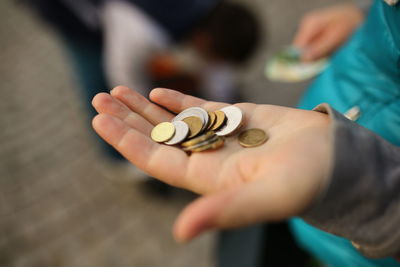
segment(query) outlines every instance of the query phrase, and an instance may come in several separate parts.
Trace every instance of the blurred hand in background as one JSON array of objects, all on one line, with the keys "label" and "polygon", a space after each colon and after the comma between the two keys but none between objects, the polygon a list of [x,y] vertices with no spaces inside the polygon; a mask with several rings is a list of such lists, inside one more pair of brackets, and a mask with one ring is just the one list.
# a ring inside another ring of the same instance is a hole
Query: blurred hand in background
[{"label": "blurred hand in background", "polygon": [[314,10],[304,15],[301,21],[294,39],[293,41],[293,45],[303,50],[302,59],[304,61],[314,61],[324,57],[328,56],[342,45],[362,22],[364,18],[364,14],[360,7],[354,4],[342,4],[331,7]]}]

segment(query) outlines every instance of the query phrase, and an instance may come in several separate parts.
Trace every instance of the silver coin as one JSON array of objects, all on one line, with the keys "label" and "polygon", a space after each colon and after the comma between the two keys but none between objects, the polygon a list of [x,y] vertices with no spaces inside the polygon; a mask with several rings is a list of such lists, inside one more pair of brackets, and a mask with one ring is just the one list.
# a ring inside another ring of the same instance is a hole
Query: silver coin
[{"label": "silver coin", "polygon": [[233,133],[242,125],[243,117],[243,113],[240,108],[232,105],[228,106],[221,109],[220,110],[224,112],[227,118],[226,125],[218,131],[215,134],[219,136],[225,136]]},{"label": "silver coin", "polygon": [[195,116],[200,118],[202,121],[202,130],[204,130],[208,123],[209,118],[208,115],[207,111],[199,107],[193,107],[186,109],[181,112],[176,116],[172,119],[172,122],[177,121],[181,121],[186,118],[191,116]]},{"label": "silver coin", "polygon": [[189,128],[187,124],[185,122],[181,121],[176,121],[171,123],[175,126],[175,133],[174,135],[169,141],[165,142],[164,143],[168,145],[175,145],[185,140],[189,133]]}]

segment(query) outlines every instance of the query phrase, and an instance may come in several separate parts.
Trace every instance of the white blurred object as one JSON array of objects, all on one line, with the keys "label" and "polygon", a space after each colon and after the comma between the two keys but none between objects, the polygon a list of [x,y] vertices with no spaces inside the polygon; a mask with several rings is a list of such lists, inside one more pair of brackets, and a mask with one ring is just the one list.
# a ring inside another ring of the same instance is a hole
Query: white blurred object
[{"label": "white blurred object", "polygon": [[307,80],[317,75],[323,71],[328,65],[328,58],[321,59],[313,62],[303,62],[300,60],[301,54],[301,50],[290,46],[285,48],[281,51],[274,55],[273,58],[268,61],[265,70],[265,74],[268,79],[272,81],[287,82],[298,82]]},{"label": "white blurred object", "polygon": [[104,63],[107,78],[110,86],[124,85],[134,89],[143,95],[147,96],[151,88],[150,80],[146,71],[148,61],[153,54],[165,50],[168,46],[170,42],[168,35],[155,21],[132,4],[122,1],[110,1],[105,4],[103,11],[102,17],[105,39],[105,45],[104,49],[105,59]]},{"label": "white blurred object", "polygon": [[222,63],[216,63],[214,64],[210,64],[204,67],[202,74],[201,93],[206,99],[214,101],[225,102],[231,103],[231,102],[235,101],[236,91],[236,87],[237,81],[234,68],[231,65]]}]

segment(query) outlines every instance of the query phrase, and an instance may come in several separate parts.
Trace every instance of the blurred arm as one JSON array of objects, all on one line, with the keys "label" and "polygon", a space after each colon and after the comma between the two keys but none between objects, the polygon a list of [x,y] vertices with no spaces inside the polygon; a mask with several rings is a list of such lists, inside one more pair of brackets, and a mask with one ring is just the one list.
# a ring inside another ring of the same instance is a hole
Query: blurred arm
[{"label": "blurred arm", "polygon": [[152,55],[165,49],[169,42],[167,35],[153,20],[133,5],[123,1],[110,1],[105,4],[103,11],[103,20],[105,36],[105,68],[109,83],[111,87],[121,84],[134,88],[143,95],[147,95],[150,90],[151,85],[147,73],[147,65]]},{"label": "blurred arm", "polygon": [[398,255],[400,251],[400,148],[389,143],[368,130],[352,122],[326,105],[320,105],[317,110],[329,114],[333,120],[334,137],[334,167],[331,174],[331,181],[316,203],[303,217],[307,221],[317,227],[331,233],[345,237],[353,241],[361,252],[369,257],[382,257]]}]

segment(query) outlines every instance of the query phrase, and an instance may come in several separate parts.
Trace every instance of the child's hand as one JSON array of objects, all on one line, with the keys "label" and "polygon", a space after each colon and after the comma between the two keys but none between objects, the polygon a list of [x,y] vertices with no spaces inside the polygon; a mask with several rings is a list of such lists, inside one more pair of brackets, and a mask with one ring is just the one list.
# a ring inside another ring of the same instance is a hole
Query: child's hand
[{"label": "child's hand", "polygon": [[[125,87],[117,87],[111,91],[111,95],[104,93],[98,94],[93,101],[94,106],[100,114],[93,119],[93,126],[99,135],[112,145],[136,166],[164,182],[196,192],[203,196],[186,207],[175,224],[175,237],[179,240],[189,240],[207,229],[239,227],[259,222],[279,220],[299,214],[309,207],[325,184],[330,168],[332,144],[329,127],[329,117],[321,113],[268,105],[259,105],[248,103],[236,104],[244,112],[244,124],[242,129],[253,128],[263,128],[269,136],[269,140],[263,145],[253,148],[243,148],[239,144],[236,136],[227,138],[224,147],[218,150],[198,153],[188,155],[179,148],[156,143],[150,139],[150,133],[154,125],[172,119],[174,115],[149,101],[134,91]],[[166,89],[154,89],[150,95],[152,101],[174,112],[178,112],[189,107],[198,106],[211,111],[217,110],[228,104],[207,101]]]},{"label": "child's hand", "polygon": [[342,4],[336,6],[312,11],[304,16],[300,24],[292,45],[305,50],[301,60],[308,61],[313,61],[328,56],[344,43],[353,32],[360,24],[363,20],[364,17],[361,9],[354,4]]}]

